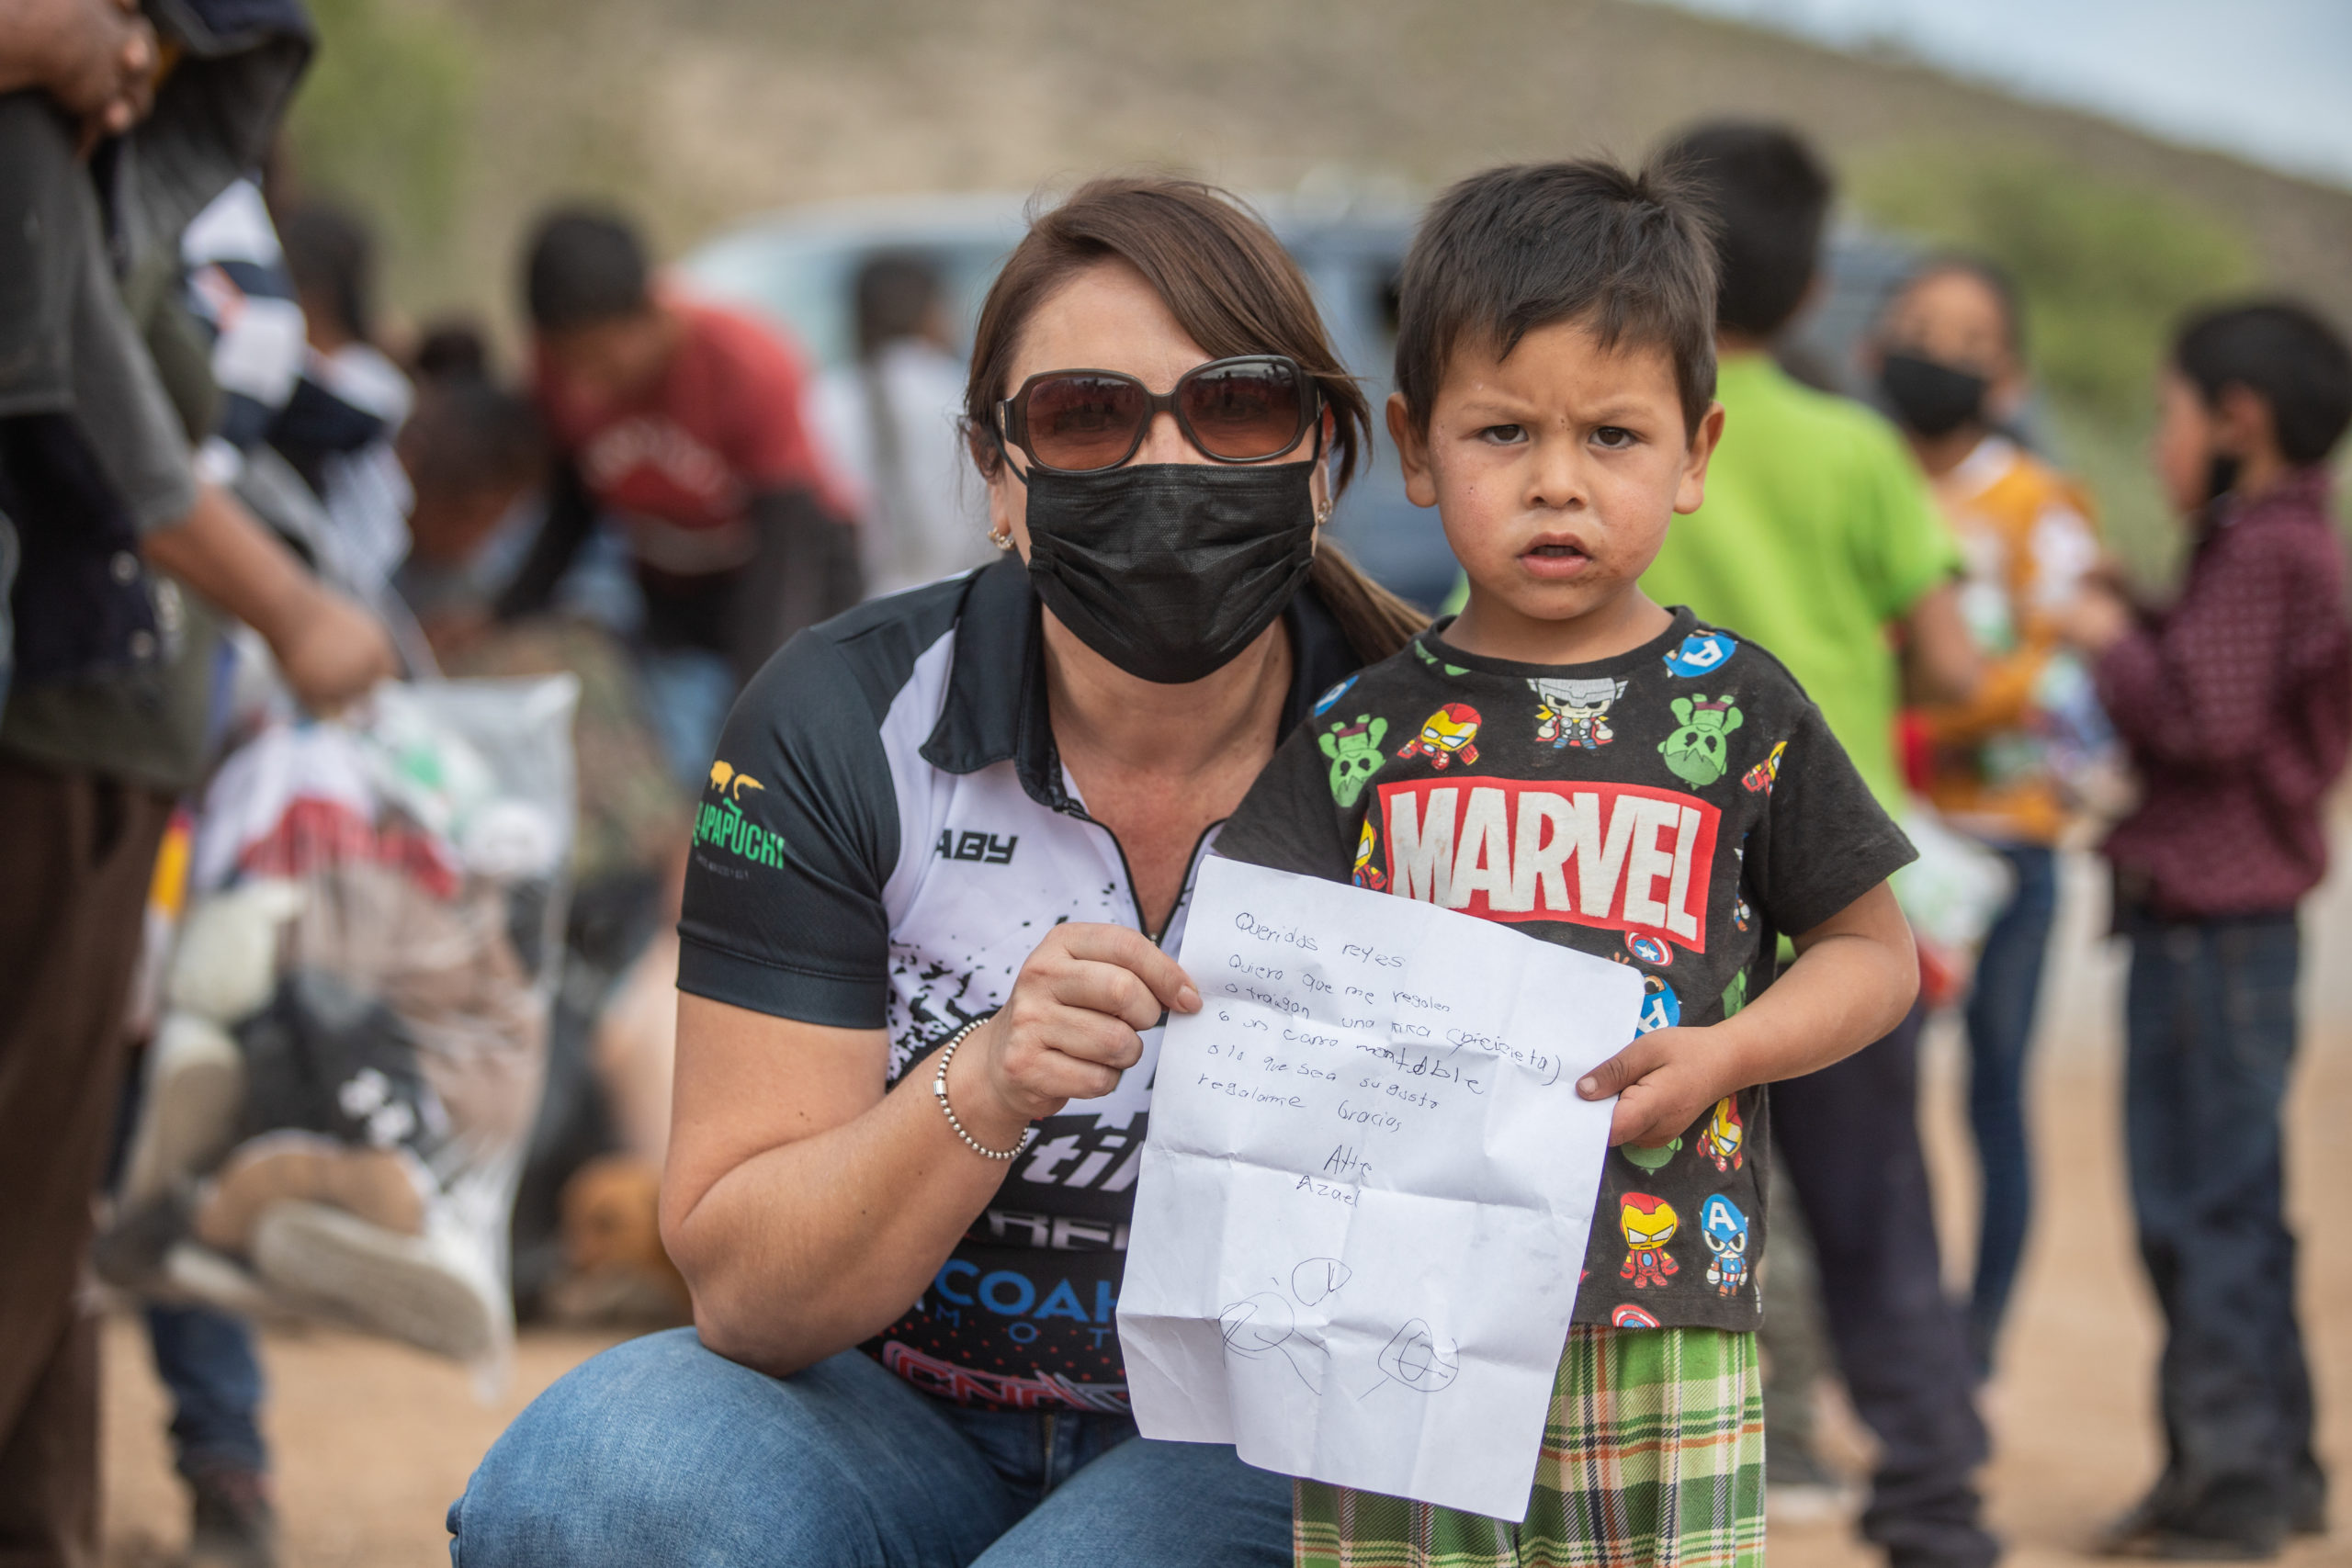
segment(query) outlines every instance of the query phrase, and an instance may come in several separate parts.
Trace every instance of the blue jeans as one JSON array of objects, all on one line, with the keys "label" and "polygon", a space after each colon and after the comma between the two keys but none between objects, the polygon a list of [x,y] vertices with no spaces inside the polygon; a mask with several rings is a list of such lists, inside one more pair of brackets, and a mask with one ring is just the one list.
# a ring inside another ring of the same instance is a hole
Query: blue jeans
[{"label": "blue jeans", "polygon": [[1796,1190],[1816,1256],[1824,1319],[1853,1405],[1880,1442],[1870,1500],[1860,1522],[1862,1535],[1886,1551],[1890,1568],[1990,1568],[2000,1549],[1982,1526],[1974,1474],[1986,1457],[1986,1437],[1976,1412],[1962,1322],[1942,1284],[1928,1169],[1917,1131],[1917,1051],[1925,1012],[1917,1006],[1892,1033],[1826,1069],[1772,1084],[1770,1101],[1772,1157],[1782,1163]]},{"label": "blue jeans", "polygon": [[2311,1449],[2312,1395],[2295,1310],[2296,1243],[2284,1220],[2281,1107],[2296,1043],[2299,937],[2293,914],[2185,924],[2143,922],[2131,929],[2125,1125],[2141,1254],[2167,1326],[2159,1378],[2170,1511],[2211,1532],[2260,1534],[2282,1524],[2325,1485]]},{"label": "blue jeans", "polygon": [[267,1470],[267,1454],[257,1423],[265,1386],[250,1328],[243,1319],[204,1307],[150,1306],[144,1314],[157,1373],[175,1399],[175,1414],[171,1428],[180,1474],[189,1478],[229,1472],[259,1472]]},{"label": "blue jeans", "polygon": [[708,1352],[688,1328],[622,1344],[576,1369],[529,1405],[487,1454],[447,1517],[456,1568],[570,1568],[786,1564],[801,1568],[1068,1568],[1108,1562],[1129,1568],[1282,1567],[1290,1562],[1291,1482],[1240,1463],[1230,1448],[1142,1440],[1125,1416],[966,1411],[919,1393],[860,1352],[843,1352],[787,1379],[774,1379]]},{"label": "blue jeans", "polygon": [[1969,1344],[1979,1378],[1990,1375],[1995,1342],[2016,1278],[2030,1221],[2031,1172],[2024,1111],[2025,1066],[2056,900],[2056,857],[2049,848],[2037,845],[1995,845],[2015,873],[2014,896],[1986,933],[1965,1015],[1970,1053],[1969,1118],[1981,1165],[1982,1200],[1977,1258],[1968,1314]]}]

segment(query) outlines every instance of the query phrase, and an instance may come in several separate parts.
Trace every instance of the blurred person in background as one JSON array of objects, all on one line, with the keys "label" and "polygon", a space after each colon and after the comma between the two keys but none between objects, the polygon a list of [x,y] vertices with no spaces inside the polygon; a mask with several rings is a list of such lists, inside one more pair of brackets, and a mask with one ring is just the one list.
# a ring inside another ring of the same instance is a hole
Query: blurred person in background
[{"label": "blurred person in background", "polygon": [[[18,0],[0,21],[0,510],[22,552],[10,598],[12,680],[0,719],[0,815],[9,843],[0,861],[0,1558],[33,1565],[94,1562],[98,1548],[96,1326],[78,1292],[92,1225],[92,1201],[117,1117],[128,990],[153,860],[175,794],[195,781],[209,728],[213,648],[189,612],[196,597],[257,630],[302,698],[328,705],[358,694],[393,667],[381,626],[322,585],[226,491],[200,478],[192,445],[211,434],[214,388],[179,302],[180,236],[192,218],[261,155],[311,48],[308,18],[287,0],[183,0],[148,19],[114,0]],[[159,27],[175,65],[159,83]]]},{"label": "blurred person in background", "polygon": [[957,345],[936,266],[919,254],[887,252],[865,260],[854,285],[857,355],[854,363],[828,374],[819,384],[814,408],[826,447],[864,498],[860,523],[868,596],[897,592],[984,564],[997,553],[988,543],[984,493],[969,474],[959,425],[967,366]]},{"label": "blurred person in background", "polygon": [[2352,352],[2337,331],[2298,304],[2266,303],[2200,313],[2183,327],[2162,375],[2154,465],[2193,543],[2185,582],[2168,606],[2135,606],[2112,588],[2088,591],[2067,617],[2069,638],[2095,656],[2097,688],[2141,779],[2143,799],[2103,845],[2114,872],[2116,931],[2132,942],[2126,1015],[2125,1134],[2140,1251],[2167,1329],[2158,1381],[2166,1467],[2145,1499],[2110,1532],[2111,1552],[2177,1559],[2267,1558],[2291,1535],[2324,1532],[2327,1482],[2312,1449],[2312,1391],[2296,1311],[2296,1241],[2285,1220],[2281,1108],[2297,1044],[2298,905],[2326,872],[2325,802],[2352,747],[2352,629],[2346,621],[2344,547],[2333,516],[2328,460],[2352,420]]},{"label": "blurred person in background", "polygon": [[480,335],[448,325],[420,339],[418,405],[399,443],[414,490],[413,547],[398,581],[448,675],[503,678],[571,672],[582,683],[574,724],[579,796],[561,983],[551,1023],[547,1079],[514,1207],[512,1258],[517,1312],[570,1321],[664,1326],[685,1320],[685,1289],[658,1240],[656,1201],[667,1137],[676,1006],[676,915],[693,797],[675,782],[652,726],[646,693],[624,645],[586,605],[560,595],[546,612],[499,624],[490,613],[529,545],[547,466],[547,439],[529,400],[494,382]]},{"label": "blurred person in background", "polygon": [[[1702,507],[1672,532],[1642,583],[1648,595],[1770,646],[1799,679],[1882,804],[1898,818],[1906,811],[1894,735],[1903,674],[1890,632],[1905,637],[1917,684],[1940,698],[1970,698],[1979,665],[1959,608],[1960,556],[1898,433],[1871,410],[1799,385],[1775,364],[1769,350],[1814,288],[1832,184],[1817,157],[1786,130],[1728,121],[1688,130],[1668,150],[1687,170],[1719,221],[1718,397],[1727,414]],[[1772,1086],[1772,1151],[1791,1175],[1814,1247],[1829,1337],[1855,1407],[1880,1442],[1862,1530],[1898,1568],[1985,1568],[1999,1550],[1981,1526],[1974,1472],[1986,1455],[1962,1324],[1944,1297],[1927,1169],[1917,1127],[1917,1051],[1922,1015],[1917,1008],[1897,1031],[1832,1067]],[[1811,1480],[1801,1446],[1777,1439],[1767,1448],[1775,1481]],[[1810,1394],[1789,1389],[1777,1403],[1782,1412]],[[1777,1411],[1768,1387],[1768,1431]]]},{"label": "blurred person in background", "polygon": [[324,507],[330,525],[322,565],[357,592],[379,597],[409,548],[408,516],[413,495],[394,451],[394,439],[413,405],[413,391],[404,373],[373,341],[375,244],[364,222],[337,205],[298,198],[277,212],[277,225],[306,329],[308,350],[293,398],[272,427],[271,443],[296,468]]},{"label": "blurred person in background", "polygon": [[798,356],[769,325],[655,284],[642,242],[628,221],[601,210],[560,209],[542,218],[527,246],[523,284],[534,336],[536,395],[557,456],[544,525],[531,553],[499,603],[508,618],[544,605],[602,519],[624,535],[643,598],[642,656],[665,749],[682,784],[699,785],[735,692],[791,634],[857,602],[860,575],[851,511],[808,428],[805,376]]},{"label": "blurred person in background", "polygon": [[2058,891],[2054,846],[2072,818],[2069,788],[2052,755],[2055,723],[2088,705],[2088,675],[2059,638],[2060,619],[2100,555],[2086,493],[2007,433],[2029,391],[2020,308],[2009,279],[1987,262],[1955,256],[1929,260],[1898,288],[1875,324],[1869,349],[1882,394],[1929,480],[1966,564],[1959,607],[1987,666],[1973,700],[1918,710],[1927,750],[1926,793],[1945,819],[1995,849],[2012,870],[2014,890],[1984,936],[1965,1008],[1971,1069],[1967,1109],[1982,1169],[1979,1242],[1967,1323],[1978,1378],[1990,1376],[1997,1331],[2016,1278],[2029,1224],[2030,1173],[2024,1108],[2025,1063]]},{"label": "blurred person in background", "polygon": [[[181,238],[187,309],[218,393],[211,430],[198,447],[197,468],[206,479],[229,487],[284,537],[309,543],[327,528],[311,497],[266,440],[300,383],[307,345],[303,316],[258,182],[241,177],[198,213]],[[266,1385],[252,1331],[245,1320],[207,1305],[151,1302],[142,1314],[157,1376],[171,1395],[174,1466],[192,1490],[191,1564],[266,1565],[276,1560],[269,1458],[259,1418]],[[99,1277],[137,1295],[153,1283],[161,1248],[144,1244],[148,1225],[125,1223],[164,1196],[151,1179],[162,1130],[174,1117],[180,1055],[156,1038],[153,998],[144,998],[138,1042],[140,1066],[125,1088],[124,1145],[115,1182],[116,1221],[95,1248]],[[185,852],[160,857],[150,904],[175,915],[182,900]],[[141,970],[159,974],[170,942],[169,922],[150,922]]]}]

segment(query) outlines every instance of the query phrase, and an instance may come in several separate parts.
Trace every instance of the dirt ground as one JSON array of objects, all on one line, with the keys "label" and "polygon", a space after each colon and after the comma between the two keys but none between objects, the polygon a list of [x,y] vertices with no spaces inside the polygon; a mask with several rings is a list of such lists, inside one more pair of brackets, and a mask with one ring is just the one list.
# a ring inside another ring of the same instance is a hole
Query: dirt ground
[{"label": "dirt ground", "polygon": [[[2000,1376],[1985,1399],[1996,1454],[1985,1479],[1993,1519],[2018,1568],[2076,1562],[2100,1523],[2129,1504],[2153,1474],[2158,1455],[2151,1405],[2156,1326],[2132,1251],[2119,1144],[2116,954],[2094,940],[2098,899],[2091,867],[2070,863],[2064,918],[2041,1024],[2033,1091],[2041,1203]],[[457,1368],[396,1347],[324,1332],[269,1335],[264,1345],[272,1393],[266,1426],[278,1459],[288,1562],[294,1568],[415,1568],[447,1560],[441,1517],[481,1452],[531,1396],[609,1340],[578,1334],[526,1333],[508,1388],[483,1404]],[[2352,1181],[2352,893],[2339,877],[2306,925],[2308,1031],[2292,1106],[2292,1209],[2304,1243],[2301,1294],[2323,1420],[2322,1450],[2339,1479],[2335,1534],[2296,1546],[2285,1561],[2298,1568],[2352,1562],[2352,1207],[2341,1202]],[[135,1322],[109,1325],[106,1394],[108,1562],[119,1568],[153,1568],[173,1562],[186,1535],[185,1498],[170,1472],[164,1402]],[[1959,1042],[1947,1021],[1931,1036],[1924,1120],[1937,1165],[1948,1256],[1973,1234],[1971,1159],[1961,1116]],[[1770,1545],[1782,1568],[1841,1568],[1871,1562],[1840,1520],[1773,1523]]]}]

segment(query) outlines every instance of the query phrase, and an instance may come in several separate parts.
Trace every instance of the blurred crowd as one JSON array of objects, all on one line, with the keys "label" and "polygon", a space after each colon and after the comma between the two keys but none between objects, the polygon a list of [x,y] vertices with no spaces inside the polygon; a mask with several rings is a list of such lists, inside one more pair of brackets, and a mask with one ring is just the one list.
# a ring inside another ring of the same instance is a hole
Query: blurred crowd
[{"label": "blurred crowd", "polygon": [[[144,1309],[204,1562],[275,1561],[253,1315],[326,1316],[489,1365],[512,1312],[576,1323],[684,1323],[690,1307],[654,1222],[668,1127],[679,888],[689,847],[737,797],[709,759],[735,694],[791,634],[856,604],[993,558],[961,435],[963,326],[922,256],[876,253],[854,278],[854,359],[820,377],[776,323],[704,299],[659,271],[627,215],[582,206],[542,215],[518,256],[519,361],[470,318],[394,323],[379,310],[376,236],[276,156],[277,121],[315,42],[296,0],[17,0],[0,31],[0,1558],[92,1562],[97,1518],[95,1329],[79,1293],[85,1258]],[[1748,127],[1691,143],[1729,178],[1722,398],[1732,414],[1708,509],[1758,520],[1719,561],[1668,553],[1653,595],[1745,628],[1839,596],[1833,554],[1869,558],[1838,635],[1900,647],[1899,691],[1798,670],[1870,777],[1868,735],[1888,736],[1884,785],[1926,853],[1901,890],[1922,940],[1932,1001],[1964,1010],[1984,1213],[1969,1298],[1946,1313],[1911,1115],[1911,1060],[1812,1112],[1838,1170],[1792,1167],[1820,1263],[1774,1239],[1770,1472],[1776,1486],[1832,1486],[1811,1448],[1812,1382],[1834,1359],[1882,1446],[1871,1531],[1894,1552],[1973,1530],[1974,1385],[1992,1373],[2031,1216],[2024,1071],[2057,898],[2056,852],[2116,821],[2117,929],[2139,938],[2131,999],[2133,1191],[2153,1283],[2172,1325],[2165,1402],[2171,1467],[2118,1544],[2180,1525],[2269,1546],[2323,1517],[2278,1179],[2278,1106],[2292,1049],[2293,907],[2319,874],[2318,803],[2342,763],[2347,695],[2324,468],[2352,409],[2343,339],[2313,313],[2283,302],[2202,315],[2168,349],[2155,461],[2195,543],[2188,587],[2175,604],[2143,604],[2101,547],[2095,502],[2034,429],[2025,312],[1999,266],[1969,254],[1927,257],[1884,302],[1863,350],[1877,411],[1804,387],[1808,367],[1770,355],[1814,286],[1829,178],[1792,138]],[[2229,1021],[2233,1008],[2272,1019],[2252,1081],[2196,1078],[2179,1020]],[[375,693],[383,680],[503,693],[487,716]],[[437,1239],[464,1168],[487,1172],[466,1259]],[[552,677],[576,704],[551,749],[534,740]],[[2216,784],[2222,761],[2267,757],[2268,794]],[[2311,556],[2300,575],[2249,543],[2268,529]],[[494,1045],[435,1044],[454,1018]],[[308,738],[340,711],[349,742]],[[534,795],[540,766],[577,783]],[[366,971],[362,996],[319,980]]]}]

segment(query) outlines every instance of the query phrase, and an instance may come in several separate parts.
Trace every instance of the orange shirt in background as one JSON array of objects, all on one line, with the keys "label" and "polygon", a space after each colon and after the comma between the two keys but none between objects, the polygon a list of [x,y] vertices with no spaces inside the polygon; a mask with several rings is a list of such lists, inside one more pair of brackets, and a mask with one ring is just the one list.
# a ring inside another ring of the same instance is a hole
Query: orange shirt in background
[{"label": "orange shirt in background", "polygon": [[2051,765],[2041,713],[2048,683],[2075,671],[2053,669],[2053,660],[2072,660],[2059,649],[2052,619],[2098,558],[2099,545],[2087,496],[2078,485],[2003,435],[1990,435],[1932,485],[1967,564],[1962,596],[1964,617],[1987,659],[1987,678],[1973,702],[1925,707],[1918,716],[1928,747],[1928,795],[1953,825],[1996,840],[2047,844],[2058,839],[2069,820],[2069,805]]}]

